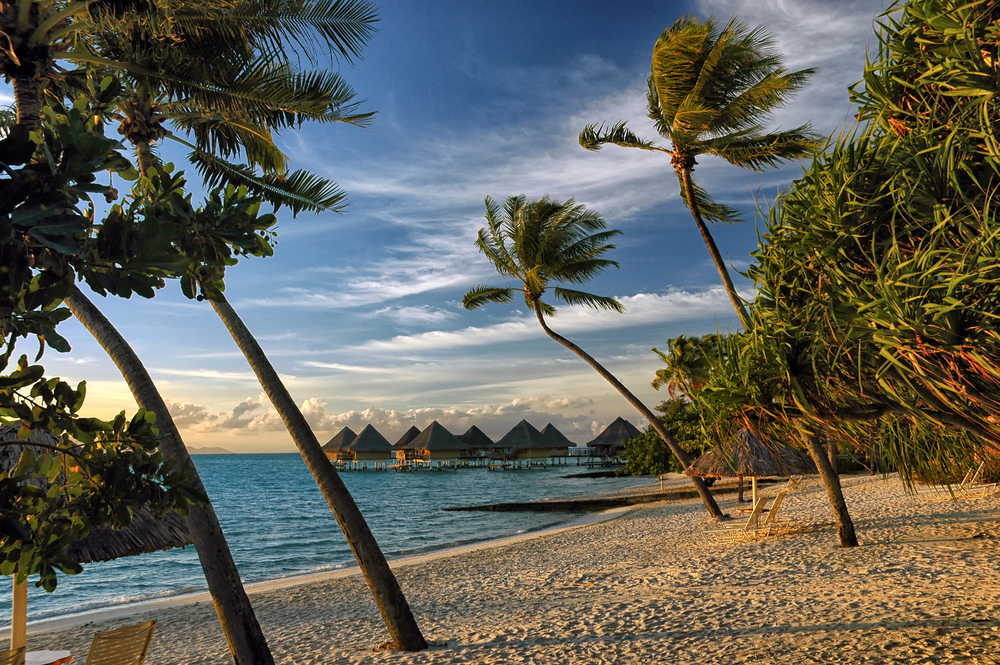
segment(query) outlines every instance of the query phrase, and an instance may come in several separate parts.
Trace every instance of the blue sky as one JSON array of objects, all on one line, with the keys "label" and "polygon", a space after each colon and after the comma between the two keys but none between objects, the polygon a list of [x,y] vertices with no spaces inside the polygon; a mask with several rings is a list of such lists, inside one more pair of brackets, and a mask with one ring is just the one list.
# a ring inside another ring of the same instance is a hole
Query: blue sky
[{"label": "blue sky", "polygon": [[[576,198],[623,232],[610,256],[622,265],[589,283],[592,292],[619,297],[628,309],[625,316],[564,307],[550,324],[598,358],[652,407],[666,396],[649,387],[659,360],[649,349],[678,334],[700,334],[733,328],[736,320],[696,228],[681,202],[667,156],[611,146],[595,154],[578,147],[577,134],[588,123],[626,119],[639,136],[656,138],[644,109],[650,52],[658,35],[684,12],[726,20],[735,12],[751,25],[767,25],[791,68],[819,67],[814,82],[774,118],[774,126],[791,127],[810,120],[824,135],[837,131],[851,116],[846,87],[860,79],[866,47],[875,48],[872,24],[883,0],[705,0],[695,2],[575,2],[379,1],[381,21],[361,60],[341,71],[376,117],[371,127],[309,126],[282,136],[295,165],[331,177],[349,193],[347,214],[281,216],[275,257],[244,261],[227,274],[228,297],[259,340],[323,442],[346,424],[357,431],[370,421],[392,441],[411,425],[421,428],[435,418],[457,434],[476,424],[496,439],[523,417],[539,428],[550,422],[581,444],[620,415],[642,426],[637,413],[584,363],[546,337],[520,303],[465,312],[460,298],[473,285],[500,282],[472,243],[483,222],[483,197]],[[166,398],[189,446],[215,445],[242,452],[288,451],[294,448],[239,352],[208,305],[186,300],[172,283],[152,300],[96,300],[137,350]],[[756,244],[755,209],[797,175],[799,164],[761,175],[704,158],[694,172],[697,180],[718,198],[744,211],[746,223],[714,230],[721,250],[735,268],[744,271]],[[70,354],[46,353],[48,374],[88,382],[88,409],[99,416],[136,408],[113,366],[81,327],[71,320],[62,329],[74,348]]]}]

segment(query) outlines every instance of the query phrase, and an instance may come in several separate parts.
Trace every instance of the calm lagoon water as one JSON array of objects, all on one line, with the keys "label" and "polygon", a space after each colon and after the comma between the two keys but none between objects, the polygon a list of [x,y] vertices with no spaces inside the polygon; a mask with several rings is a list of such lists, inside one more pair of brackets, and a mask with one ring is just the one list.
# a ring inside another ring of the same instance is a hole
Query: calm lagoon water
[{"label": "calm lagoon water", "polygon": [[[551,467],[547,471],[491,472],[485,469],[409,473],[381,472],[346,472],[341,474],[388,559],[557,526],[577,518],[567,513],[444,512],[447,507],[565,497],[619,489],[647,483],[647,478],[564,478],[588,470],[571,462],[567,466]],[[244,581],[253,582],[353,566],[355,561],[331,512],[298,453],[260,455],[198,455],[193,458],[211,498]],[[61,577],[56,592],[48,594],[29,583],[29,620],[204,590],[204,578],[193,546],[85,566],[82,575]],[[10,625],[9,593],[4,595],[9,600],[0,604],[0,625]]]}]

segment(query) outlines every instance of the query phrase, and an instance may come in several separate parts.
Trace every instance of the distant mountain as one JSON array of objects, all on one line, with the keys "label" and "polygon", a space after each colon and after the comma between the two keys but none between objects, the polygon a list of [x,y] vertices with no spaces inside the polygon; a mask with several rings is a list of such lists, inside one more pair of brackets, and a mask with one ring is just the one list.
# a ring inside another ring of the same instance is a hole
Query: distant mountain
[{"label": "distant mountain", "polygon": [[193,447],[189,446],[188,449],[189,454],[195,455],[196,454],[236,454],[231,451],[220,447]]}]

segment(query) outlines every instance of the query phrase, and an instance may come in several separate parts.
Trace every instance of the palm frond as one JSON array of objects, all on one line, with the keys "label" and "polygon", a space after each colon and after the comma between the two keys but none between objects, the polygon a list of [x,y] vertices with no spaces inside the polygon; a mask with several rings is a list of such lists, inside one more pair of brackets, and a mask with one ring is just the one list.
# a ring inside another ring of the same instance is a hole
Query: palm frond
[{"label": "palm frond", "polygon": [[475,309],[489,303],[506,304],[513,301],[513,288],[493,287],[483,285],[479,285],[472,289],[463,296],[462,304],[464,308],[470,310]]},{"label": "palm frond", "polygon": [[755,128],[738,132],[699,143],[699,151],[716,155],[737,166],[759,172],[768,167],[774,167],[784,160],[802,157],[812,154],[819,145],[819,141],[813,133],[810,125],[804,125],[794,129],[758,135]]},{"label": "palm frond", "polygon": [[[715,223],[733,224],[743,221],[735,208],[714,201],[708,193],[696,183],[692,181],[692,188],[697,206],[703,219],[708,222]],[[682,199],[690,209],[691,205],[686,196],[682,174],[677,173],[680,184],[680,191]]]},{"label": "palm frond", "polygon": [[651,142],[639,138],[627,128],[625,120],[615,124],[606,130],[604,122],[599,126],[589,125],[580,133],[579,140],[581,146],[589,150],[595,151],[600,150],[601,146],[609,143],[621,146],[661,152],[670,152],[665,149],[657,146]]},{"label": "palm frond", "polygon": [[559,287],[555,287],[553,291],[555,296],[570,305],[583,305],[591,307],[595,309],[611,311],[621,313],[625,313],[625,307],[617,300],[610,297],[600,296],[580,291]]}]

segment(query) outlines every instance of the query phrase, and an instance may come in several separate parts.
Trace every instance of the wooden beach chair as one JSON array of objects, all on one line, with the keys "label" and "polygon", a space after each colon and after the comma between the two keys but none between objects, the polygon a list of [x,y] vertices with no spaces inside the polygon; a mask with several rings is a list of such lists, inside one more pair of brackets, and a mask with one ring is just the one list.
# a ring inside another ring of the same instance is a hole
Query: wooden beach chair
[{"label": "wooden beach chair", "polygon": [[952,486],[935,487],[919,492],[926,501],[937,502],[950,500],[987,498],[997,493],[998,489],[998,483],[982,483],[982,475],[986,464],[985,460],[977,468],[970,468],[958,485]]},{"label": "wooden beach chair", "polygon": [[7,650],[0,652],[0,665],[19,665],[24,662],[25,647],[22,646],[16,649]]},{"label": "wooden beach chair", "polygon": [[769,497],[761,497],[754,506],[750,516],[744,524],[726,525],[720,528],[706,530],[703,534],[706,539],[713,542],[729,543],[766,537],[767,533],[771,527],[760,524],[760,519],[769,500]]},{"label": "wooden beach chair", "polygon": [[145,660],[156,624],[156,620],[144,623],[95,634],[86,661],[86,665],[142,665]]},{"label": "wooden beach chair", "polygon": [[775,495],[774,501],[761,526],[767,529],[765,536],[768,537],[772,535],[781,535],[788,532],[789,528],[789,522],[780,520],[780,509],[789,490],[782,490]]}]

